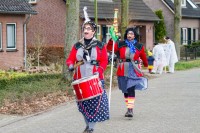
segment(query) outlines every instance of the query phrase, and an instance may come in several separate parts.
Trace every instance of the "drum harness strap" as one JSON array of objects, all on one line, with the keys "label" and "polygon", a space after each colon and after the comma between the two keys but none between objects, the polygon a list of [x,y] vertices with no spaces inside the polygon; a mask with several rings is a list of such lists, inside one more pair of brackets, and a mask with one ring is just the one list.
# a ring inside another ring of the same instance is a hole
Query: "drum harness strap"
[{"label": "drum harness strap", "polygon": [[[89,114],[85,109],[82,104],[82,102],[80,102],[80,104],[83,110],[87,116],[87,117],[92,118],[94,118],[96,115],[99,109],[102,98],[102,96],[103,94],[100,95],[99,103],[98,104],[95,112],[94,115],[89,115]],[[103,93],[103,92],[102,91],[102,93]]]}]

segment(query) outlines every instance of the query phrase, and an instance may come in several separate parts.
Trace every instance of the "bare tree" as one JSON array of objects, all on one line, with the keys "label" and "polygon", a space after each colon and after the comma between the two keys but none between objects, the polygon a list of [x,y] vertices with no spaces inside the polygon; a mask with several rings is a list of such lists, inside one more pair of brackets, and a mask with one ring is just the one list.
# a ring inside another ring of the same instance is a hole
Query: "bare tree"
[{"label": "bare tree", "polygon": [[44,38],[41,34],[37,33],[39,34],[35,34],[34,38],[35,36],[35,45],[34,43],[35,47],[35,48],[37,56],[37,61],[38,71],[40,68],[40,57],[42,53],[42,52],[44,49],[45,48],[44,43],[45,42]]},{"label": "bare tree", "polygon": [[69,54],[71,48],[73,44],[74,44],[78,41],[79,29],[79,4],[80,4],[79,0],[67,0],[66,5],[66,28],[65,37],[64,54],[64,59],[63,72],[63,76],[66,81],[67,79],[67,74],[68,74],[67,72],[65,60],[66,60]]},{"label": "bare tree", "polygon": [[[40,70],[40,65],[42,64],[41,60],[41,56],[43,51],[45,48],[45,37],[42,33],[41,35],[42,31],[41,29],[43,28],[38,28],[37,32],[33,34],[35,35],[33,37],[34,45],[33,43],[32,48],[27,51],[27,58],[28,68],[30,69],[33,67],[31,66],[36,66],[36,62],[37,64],[37,69]],[[37,26],[40,27],[40,26],[41,25]]]},{"label": "bare tree", "polygon": [[181,14],[181,1],[179,0],[174,0],[174,13],[175,11],[174,20],[174,39],[177,55],[179,60],[180,58],[180,48],[181,42],[180,38],[181,40],[180,35],[180,28]]}]

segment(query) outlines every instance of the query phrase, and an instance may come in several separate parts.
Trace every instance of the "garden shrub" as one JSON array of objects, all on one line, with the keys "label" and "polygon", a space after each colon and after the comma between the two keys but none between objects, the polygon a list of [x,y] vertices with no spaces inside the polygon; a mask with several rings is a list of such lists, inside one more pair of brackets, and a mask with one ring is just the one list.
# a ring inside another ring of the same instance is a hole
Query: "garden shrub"
[{"label": "garden shrub", "polygon": [[50,79],[61,78],[61,74],[30,74],[32,75],[16,76],[15,77],[11,75],[7,77],[0,77],[0,89],[6,89],[7,84],[8,85],[17,84],[23,83],[27,84],[33,81],[42,81],[44,79]]},{"label": "garden shrub", "polygon": [[158,17],[160,20],[161,21],[157,22],[154,23],[155,27],[155,41],[158,42],[163,42],[164,40],[163,39],[166,34],[167,33],[165,24],[164,20],[163,11],[161,10],[156,10],[155,13]]},{"label": "garden shrub", "polygon": [[[64,46],[62,45],[45,45],[41,47],[42,51],[40,55],[40,61],[41,65],[45,65],[48,66],[53,63],[56,64],[56,63],[63,64],[64,56]],[[27,48],[27,53],[29,58],[32,58],[30,59],[33,67],[35,65],[37,64],[37,56],[36,51],[37,51],[35,46],[33,45],[28,45]]]}]

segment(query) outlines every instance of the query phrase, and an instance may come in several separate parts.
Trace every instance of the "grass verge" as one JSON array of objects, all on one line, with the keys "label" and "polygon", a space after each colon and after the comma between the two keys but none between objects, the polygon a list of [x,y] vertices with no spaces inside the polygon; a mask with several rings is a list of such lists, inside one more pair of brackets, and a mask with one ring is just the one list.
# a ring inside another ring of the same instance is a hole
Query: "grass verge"
[{"label": "grass verge", "polygon": [[[73,96],[72,88],[71,87],[67,87],[66,83],[61,80],[62,79],[61,75],[59,76],[51,76],[47,74],[41,78],[38,77],[30,78],[31,76],[25,79],[21,80],[18,79],[13,82],[10,84],[6,84],[6,86],[1,87],[0,90],[0,113],[9,114],[19,114],[24,115],[29,114],[43,110],[44,110],[52,106],[60,103],[65,102],[68,97]],[[190,61],[179,61],[175,66],[175,70],[179,71],[180,70],[186,70],[188,69],[200,67],[200,60],[194,60]],[[108,66],[105,73],[106,88],[108,89],[109,87],[111,68],[109,64]],[[113,81],[112,88],[115,88],[117,85],[116,68],[113,68]],[[13,76],[6,73],[6,79],[7,78],[9,78]],[[1,80],[3,76],[0,75]],[[16,72],[12,74],[16,75]],[[1,74],[5,76],[5,74]]]},{"label": "grass verge", "polygon": [[186,70],[194,68],[196,68],[200,67],[200,60],[191,60],[189,61],[180,61],[175,64],[175,70],[179,71],[182,70]]}]

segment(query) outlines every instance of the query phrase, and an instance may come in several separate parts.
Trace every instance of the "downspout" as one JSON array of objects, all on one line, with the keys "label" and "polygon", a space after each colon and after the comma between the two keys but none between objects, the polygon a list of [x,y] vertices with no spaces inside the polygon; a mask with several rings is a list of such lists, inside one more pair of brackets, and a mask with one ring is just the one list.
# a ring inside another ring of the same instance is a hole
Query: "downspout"
[{"label": "downspout", "polygon": [[23,24],[24,31],[23,29],[24,33],[23,35],[24,37],[24,66],[26,71],[27,69],[27,49],[26,36],[26,28],[31,16],[31,15],[30,13]]}]

